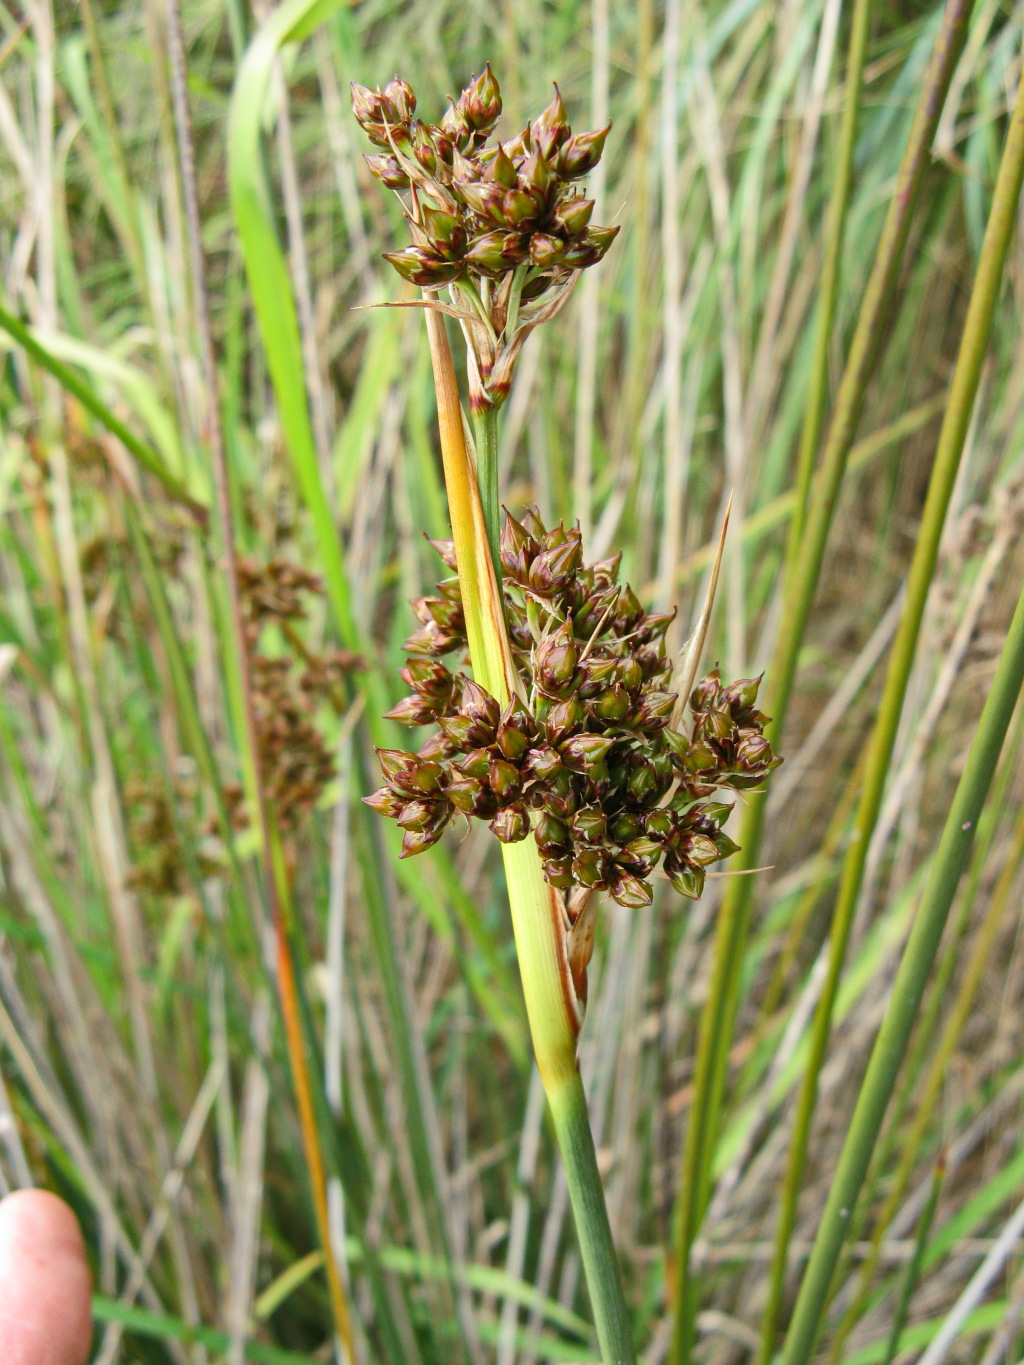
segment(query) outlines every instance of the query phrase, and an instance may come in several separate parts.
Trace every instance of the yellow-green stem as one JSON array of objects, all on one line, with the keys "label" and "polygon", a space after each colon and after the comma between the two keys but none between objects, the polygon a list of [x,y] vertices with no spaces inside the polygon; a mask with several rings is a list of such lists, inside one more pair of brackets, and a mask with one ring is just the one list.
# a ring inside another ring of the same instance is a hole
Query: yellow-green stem
[{"label": "yellow-green stem", "polygon": [[[552,1115],[565,1170],[604,1365],[633,1365],[635,1358],[627,1311],[600,1178],[576,1052],[579,1022],[576,994],[567,958],[565,913],[560,893],[546,883],[533,834],[523,841],[502,846],[516,947],[534,1050]],[[443,465],[471,660],[476,680],[503,704],[520,686],[512,658],[477,478],[466,445],[454,368],[442,318],[428,308],[426,317],[437,399]]]}]

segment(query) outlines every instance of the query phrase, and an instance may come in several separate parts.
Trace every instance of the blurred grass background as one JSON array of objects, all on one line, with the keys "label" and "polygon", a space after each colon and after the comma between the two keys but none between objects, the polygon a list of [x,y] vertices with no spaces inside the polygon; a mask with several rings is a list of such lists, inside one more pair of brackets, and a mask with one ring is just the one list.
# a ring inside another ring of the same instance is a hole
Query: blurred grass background
[{"label": "blurred grass background", "polygon": [[[366,309],[405,288],[378,258],[402,236],[397,213],[365,171],[346,83],[411,79],[428,120],[490,58],[502,85],[509,132],[544,105],[556,78],[575,128],[614,124],[596,188],[601,219],[623,225],[612,254],[525,351],[501,431],[504,500],[582,523],[589,558],[622,548],[625,574],[649,604],[679,604],[685,634],[730,490],[732,525],[707,659],[732,676],[760,671],[770,652],[811,354],[825,207],[836,150],[850,15],[839,0],[345,4],[271,62],[267,95],[251,110],[252,180],[285,248],[298,311],[313,450],[302,468],[272,390],[229,196],[225,128],[232,89],[267,7],[189,1],[181,14],[216,373],[208,371],[194,306],[165,7],[161,4],[0,4],[0,305],[80,381],[76,398],[6,334],[0,376],[0,1169],[3,1187],[44,1182],[72,1201],[87,1232],[97,1282],[97,1361],[329,1360],[329,1309],[275,992],[268,898],[254,833],[229,818],[247,779],[237,657],[212,506],[211,405],[222,413],[238,553],[257,566],[282,558],[324,577],[302,620],[264,625],[263,654],[302,661],[342,644],[365,663],[309,711],[336,769],[313,810],[299,809],[281,835],[319,1119],[331,1172],[331,1220],[343,1244],[366,1361],[591,1361],[595,1357],[571,1220],[529,1052],[497,851],[478,831],[399,867],[391,834],[357,802],[377,782],[370,742],[403,742],[377,715],[399,696],[400,643],[441,565],[421,534],[447,534],[428,359],[417,313]],[[701,1360],[739,1365],[756,1347],[779,1185],[835,886],[982,234],[1022,50],[1020,7],[980,0],[941,120],[827,554],[775,780],[711,1206],[699,1238]],[[1021,891],[1024,784],[1015,722],[872,1175],[829,1322],[846,1365],[880,1362],[940,1150],[947,1164],[899,1358],[916,1359],[1024,1194]],[[874,1030],[1021,582],[1024,255],[1013,247],[854,930],[799,1209],[797,1261],[813,1235]],[[693,906],[663,889],[649,913],[603,908],[581,1059],[637,1336],[651,1365],[667,1351],[666,1262],[720,880]],[[837,382],[940,15],[940,6],[874,5],[829,374]],[[1014,1248],[947,1359],[995,1364],[1023,1354],[1024,1263]],[[122,422],[139,448],[131,452],[89,412],[89,396]],[[858,1275],[873,1236],[881,1247],[869,1277]]]}]

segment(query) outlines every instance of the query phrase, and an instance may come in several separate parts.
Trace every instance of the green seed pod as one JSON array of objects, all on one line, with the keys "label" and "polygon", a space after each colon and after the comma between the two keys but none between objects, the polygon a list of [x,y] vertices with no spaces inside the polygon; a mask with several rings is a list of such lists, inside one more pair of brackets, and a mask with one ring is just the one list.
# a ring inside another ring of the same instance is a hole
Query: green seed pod
[{"label": "green seed pod", "polygon": [[571,134],[571,130],[564,105],[557,84],[553,98],[539,116],[532,123],[531,131],[533,144],[543,149],[544,156],[549,156],[551,152],[567,141]]},{"label": "green seed pod", "polygon": [[376,748],[376,753],[386,780],[392,789],[413,796],[439,791],[444,775],[443,770],[438,764],[421,760],[418,756],[405,751]]},{"label": "green seed pod", "polygon": [[570,828],[575,839],[588,843],[598,843],[603,840],[607,831],[607,818],[604,811],[598,806],[586,806],[576,811],[570,823]]},{"label": "green seed pod", "polygon": [[650,887],[637,877],[623,871],[615,877],[611,885],[611,895],[620,904],[627,908],[640,909],[650,905],[652,900],[652,892]]},{"label": "green seed pod", "polygon": [[481,780],[488,778],[491,755],[489,748],[481,747],[472,750],[459,759],[455,765],[460,773],[466,776]]},{"label": "green seed pod", "polygon": [[577,773],[588,774],[599,764],[604,761],[615,742],[615,738],[590,734],[581,734],[566,739],[560,746],[560,754],[567,768]]},{"label": "green seed pod", "polygon": [[542,810],[536,821],[535,830],[535,835],[538,846],[542,854],[550,855],[557,851],[568,847],[570,843],[569,832],[566,824],[547,811]]},{"label": "green seed pod", "polygon": [[523,765],[523,773],[527,780],[550,781],[561,771],[563,766],[561,757],[554,749],[546,745],[531,748]]},{"label": "green seed pod", "polygon": [[713,839],[705,834],[697,832],[687,836],[684,842],[684,855],[687,860],[695,865],[702,866],[718,860],[720,855]]},{"label": "green seed pod", "polygon": [[622,812],[614,817],[609,823],[609,836],[623,846],[639,836],[641,832],[641,821],[638,815],[628,812]]},{"label": "green seed pod", "polygon": [[382,787],[368,796],[362,798],[363,803],[380,814],[392,819],[397,819],[406,804],[405,799],[387,787]]},{"label": "green seed pod", "polygon": [[563,201],[557,206],[552,216],[552,220],[557,229],[567,238],[575,238],[586,232],[594,207],[594,201],[581,197],[575,197]]},{"label": "green seed pod", "polygon": [[487,133],[492,129],[501,113],[502,103],[499,85],[488,63],[481,75],[472,81],[463,91],[459,100],[458,108],[466,124],[476,132]]},{"label": "green seed pod", "polygon": [[539,209],[533,197],[521,188],[515,188],[505,192],[502,203],[502,221],[510,230],[525,231],[536,221]]},{"label": "green seed pod", "polygon": [[489,763],[489,784],[500,804],[515,800],[521,791],[522,784],[518,768],[504,758],[493,757]]},{"label": "green seed pod", "polygon": [[666,860],[665,869],[674,888],[678,893],[690,899],[699,899],[702,894],[705,883],[705,872],[703,867],[690,866],[674,861],[670,870],[669,860]]},{"label": "green seed pod", "polygon": [[408,188],[410,184],[409,177],[401,168],[394,156],[380,155],[365,155],[364,158],[371,173],[388,188],[394,190],[400,190]]},{"label": "green seed pod", "polygon": [[550,857],[543,859],[542,868],[546,880],[548,884],[558,889],[569,889],[575,884],[572,868],[572,859],[569,855],[561,857]]},{"label": "green seed pod", "polygon": [[741,679],[733,682],[722,690],[722,701],[734,716],[743,711],[750,709],[755,705],[759,689],[764,674],[752,679]]},{"label": "green seed pod", "polygon": [[453,807],[466,815],[477,814],[482,795],[486,790],[482,782],[475,778],[467,777],[463,777],[450,780],[446,789],[446,794]]},{"label": "green seed pod", "polygon": [[444,664],[435,659],[417,658],[410,660],[400,672],[400,676],[418,695],[435,700],[446,700],[450,697],[454,683],[453,676]]},{"label": "green seed pod", "polygon": [[464,263],[474,272],[492,278],[499,278],[507,273],[514,265],[513,258],[519,244],[519,237],[503,229],[496,229],[475,237],[470,241],[463,254]]},{"label": "green seed pod", "polygon": [[418,727],[432,722],[436,717],[436,704],[424,696],[413,694],[403,699],[385,715],[385,719],[390,719],[410,727]]},{"label": "green seed pod", "polygon": [[520,805],[513,805],[500,810],[491,821],[489,827],[499,840],[504,843],[513,843],[525,839],[530,831],[529,817],[524,807]]},{"label": "green seed pod", "polygon": [[557,702],[552,707],[547,717],[545,727],[547,738],[552,745],[560,745],[582,727],[585,717],[582,705],[576,697],[571,697],[566,700]]},{"label": "green seed pod", "polygon": [[729,713],[716,707],[707,712],[702,720],[702,730],[707,737],[722,743],[727,743],[734,738],[736,731],[735,725]]},{"label": "green seed pod", "polygon": [[500,557],[504,571],[518,583],[523,584],[527,581],[530,565],[540,550],[539,544],[529,531],[506,510],[504,523],[500,537]]},{"label": "green seed pod", "polygon": [[721,692],[720,677],[717,669],[697,683],[690,696],[690,707],[695,714],[699,714],[711,708],[716,702]]},{"label": "green seed pod", "polygon": [[569,584],[581,562],[581,547],[578,535],[562,544],[541,551],[532,562],[529,573],[529,587],[541,596],[550,596],[563,592]]},{"label": "green seed pod", "polygon": [[388,101],[396,112],[398,121],[407,124],[416,110],[416,98],[412,88],[396,74],[384,88],[382,94],[384,99]]},{"label": "green seed pod", "polygon": [[657,791],[659,783],[653,766],[648,760],[642,759],[630,773],[627,783],[627,790],[632,801],[639,805],[643,805],[652,800]]},{"label": "green seed pod", "polygon": [[447,810],[441,803],[420,799],[408,801],[396,821],[401,828],[418,832],[427,832],[436,828],[439,819],[444,824],[448,818]]},{"label": "green seed pod", "polygon": [[461,274],[464,268],[461,261],[444,261],[432,258],[420,248],[411,246],[396,252],[383,253],[383,258],[389,261],[398,272],[410,282],[424,288],[435,288],[451,282]]},{"label": "green seed pod", "polygon": [[490,744],[493,740],[493,733],[471,717],[460,713],[449,716],[441,716],[437,718],[440,729],[452,745],[460,751],[465,752]]},{"label": "green seed pod", "polygon": [[555,268],[561,263],[565,255],[565,243],[558,237],[541,232],[534,232],[530,238],[529,250],[531,263],[539,269],[546,270]]},{"label": "green seed pod", "polygon": [[413,856],[426,850],[439,840],[443,831],[443,827],[432,831],[423,832],[409,831],[404,832],[400,859]]},{"label": "green seed pod", "polygon": [[492,743],[501,715],[501,711],[498,701],[472,679],[467,679],[464,684],[460,704],[460,711],[481,726],[489,734],[490,738],[479,743]]},{"label": "green seed pod", "polygon": [[534,652],[534,679],[544,691],[557,697],[574,676],[578,660],[578,650],[574,641],[571,627],[567,622],[538,644]]},{"label": "green seed pod", "polygon": [[585,847],[577,852],[572,861],[572,872],[577,882],[584,886],[594,889],[606,889],[608,882],[609,859],[601,849],[594,847]]},{"label": "green seed pod", "polygon": [[638,662],[632,655],[628,655],[619,662],[616,672],[618,681],[629,693],[635,693],[642,686],[643,680],[642,670]]},{"label": "green seed pod", "polygon": [[590,172],[600,161],[611,124],[600,130],[584,132],[571,137],[560,149],[557,165],[560,178],[569,181],[581,178]]},{"label": "green seed pod", "polygon": [[588,264],[596,264],[606,255],[619,232],[621,227],[615,226],[590,228],[585,239],[585,245],[591,254],[591,258]]},{"label": "green seed pod", "polygon": [[594,712],[602,719],[613,722],[624,721],[629,714],[632,705],[629,693],[621,684],[616,683],[598,696],[592,704]]},{"label": "green seed pod", "polygon": [[517,181],[517,174],[515,165],[503,146],[499,144],[486,166],[485,173],[486,178],[507,189],[515,188]]}]

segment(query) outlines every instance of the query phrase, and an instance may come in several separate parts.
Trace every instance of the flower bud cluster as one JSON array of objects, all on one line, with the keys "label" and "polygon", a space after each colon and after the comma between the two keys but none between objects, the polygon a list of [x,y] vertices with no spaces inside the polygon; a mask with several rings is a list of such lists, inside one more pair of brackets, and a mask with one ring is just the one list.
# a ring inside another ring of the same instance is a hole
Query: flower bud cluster
[{"label": "flower bud cluster", "polygon": [[[507,394],[512,363],[525,335],[514,345],[517,333],[550,315],[548,308],[519,309],[546,294],[563,292],[579,272],[603,259],[619,229],[591,223],[594,204],[579,184],[600,161],[609,128],[573,134],[558,88],[546,109],[509,141],[488,141],[503,108],[498,84],[488,64],[449,107],[439,126],[415,118],[416,98],[410,87],[397,76],[380,91],[352,84],[352,100],[356,119],[382,153],[366,157],[371,172],[389,189],[412,191],[407,214],[412,243],[385,257],[406,280],[430,290],[453,285],[453,298],[465,305],[474,349],[482,388],[476,401],[499,404]],[[459,286],[472,297],[459,298]]]},{"label": "flower bud cluster", "polygon": [[[477,683],[445,666],[443,656],[466,646],[457,577],[440,582],[437,595],[414,603],[421,627],[404,645],[410,658],[401,675],[412,691],[389,715],[407,726],[438,726],[418,752],[379,750],[386,785],[365,801],[404,829],[403,857],[418,853],[435,843],[456,813],[484,820],[502,842],[514,842],[534,832],[550,885],[606,890],[623,905],[638,907],[651,903],[650,880],[658,863],[679,892],[695,899],[702,893],[706,867],[736,850],[722,827],[732,806],[714,798],[720,790],[755,786],[778,762],[762,732],[767,718],[755,708],[759,678],[723,686],[716,670],[696,686],[689,701],[693,719],[688,733],[677,728],[679,710],[664,638],[673,615],[646,613],[629,586],[619,585],[619,555],[584,567],[579,531],[560,524],[549,532],[532,512],[519,521],[507,514],[501,541],[504,602],[515,664],[524,689],[503,707]],[[449,567],[455,567],[451,544],[437,544]]]}]

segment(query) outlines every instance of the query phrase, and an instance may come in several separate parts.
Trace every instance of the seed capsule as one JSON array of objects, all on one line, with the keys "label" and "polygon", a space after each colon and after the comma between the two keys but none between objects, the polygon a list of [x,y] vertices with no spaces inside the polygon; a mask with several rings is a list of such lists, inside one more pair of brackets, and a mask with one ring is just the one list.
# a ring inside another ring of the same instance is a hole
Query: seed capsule
[{"label": "seed capsule", "polygon": [[538,846],[542,854],[550,855],[556,851],[568,847],[570,843],[568,826],[549,812],[543,810],[537,819],[535,829],[535,835]]},{"label": "seed capsule", "polygon": [[582,727],[585,718],[582,705],[576,697],[571,697],[566,700],[555,703],[551,708],[546,720],[546,732],[549,742],[553,745],[557,745],[567,739]]},{"label": "seed capsule", "polygon": [[625,907],[633,909],[643,908],[651,904],[652,898],[652,893],[649,885],[637,877],[626,873],[621,873],[614,878],[611,888],[611,893],[614,899]]},{"label": "seed capsule", "polygon": [[572,870],[575,880],[581,885],[594,889],[604,889],[608,884],[608,859],[601,849],[586,847],[578,851],[572,862]]},{"label": "seed capsule", "polygon": [[499,810],[488,826],[502,843],[513,843],[525,839],[530,831],[530,822],[526,810],[519,804]]},{"label": "seed capsule", "polygon": [[600,160],[611,124],[603,129],[580,133],[570,138],[561,149],[558,158],[558,173],[563,180],[571,180],[578,179],[587,174],[597,165]]},{"label": "seed capsule", "polygon": [[666,860],[666,871],[675,890],[680,894],[690,899],[699,899],[703,892],[705,881],[705,871],[703,867],[689,866],[685,864],[675,864],[669,871],[669,862]]},{"label": "seed capsule", "polygon": [[575,839],[588,843],[598,843],[604,838],[607,831],[607,819],[603,810],[598,806],[586,806],[576,811],[570,823],[570,828]]},{"label": "seed capsule", "polygon": [[577,667],[578,653],[570,625],[566,624],[538,644],[534,653],[534,678],[544,690],[554,696],[558,696],[562,690],[572,679]]},{"label": "seed capsule", "polygon": [[521,791],[522,785],[518,768],[503,758],[491,758],[489,769],[489,784],[500,804],[515,800]]},{"label": "seed capsule", "polygon": [[414,694],[405,698],[385,714],[385,719],[392,719],[401,724],[412,727],[418,727],[429,723],[436,718],[436,706],[430,699]]},{"label": "seed capsule", "polygon": [[502,103],[499,86],[488,63],[485,67],[483,73],[469,84],[463,91],[460,97],[458,108],[466,124],[475,131],[487,133],[492,129],[501,113]]},{"label": "seed capsule", "polygon": [[368,796],[362,798],[363,802],[379,813],[389,818],[397,819],[405,805],[405,800],[394,792],[388,787],[383,787]]},{"label": "seed capsule", "polygon": [[568,768],[577,773],[590,774],[598,765],[604,761],[615,742],[614,737],[584,734],[571,737],[561,744],[560,751],[563,761]]}]

